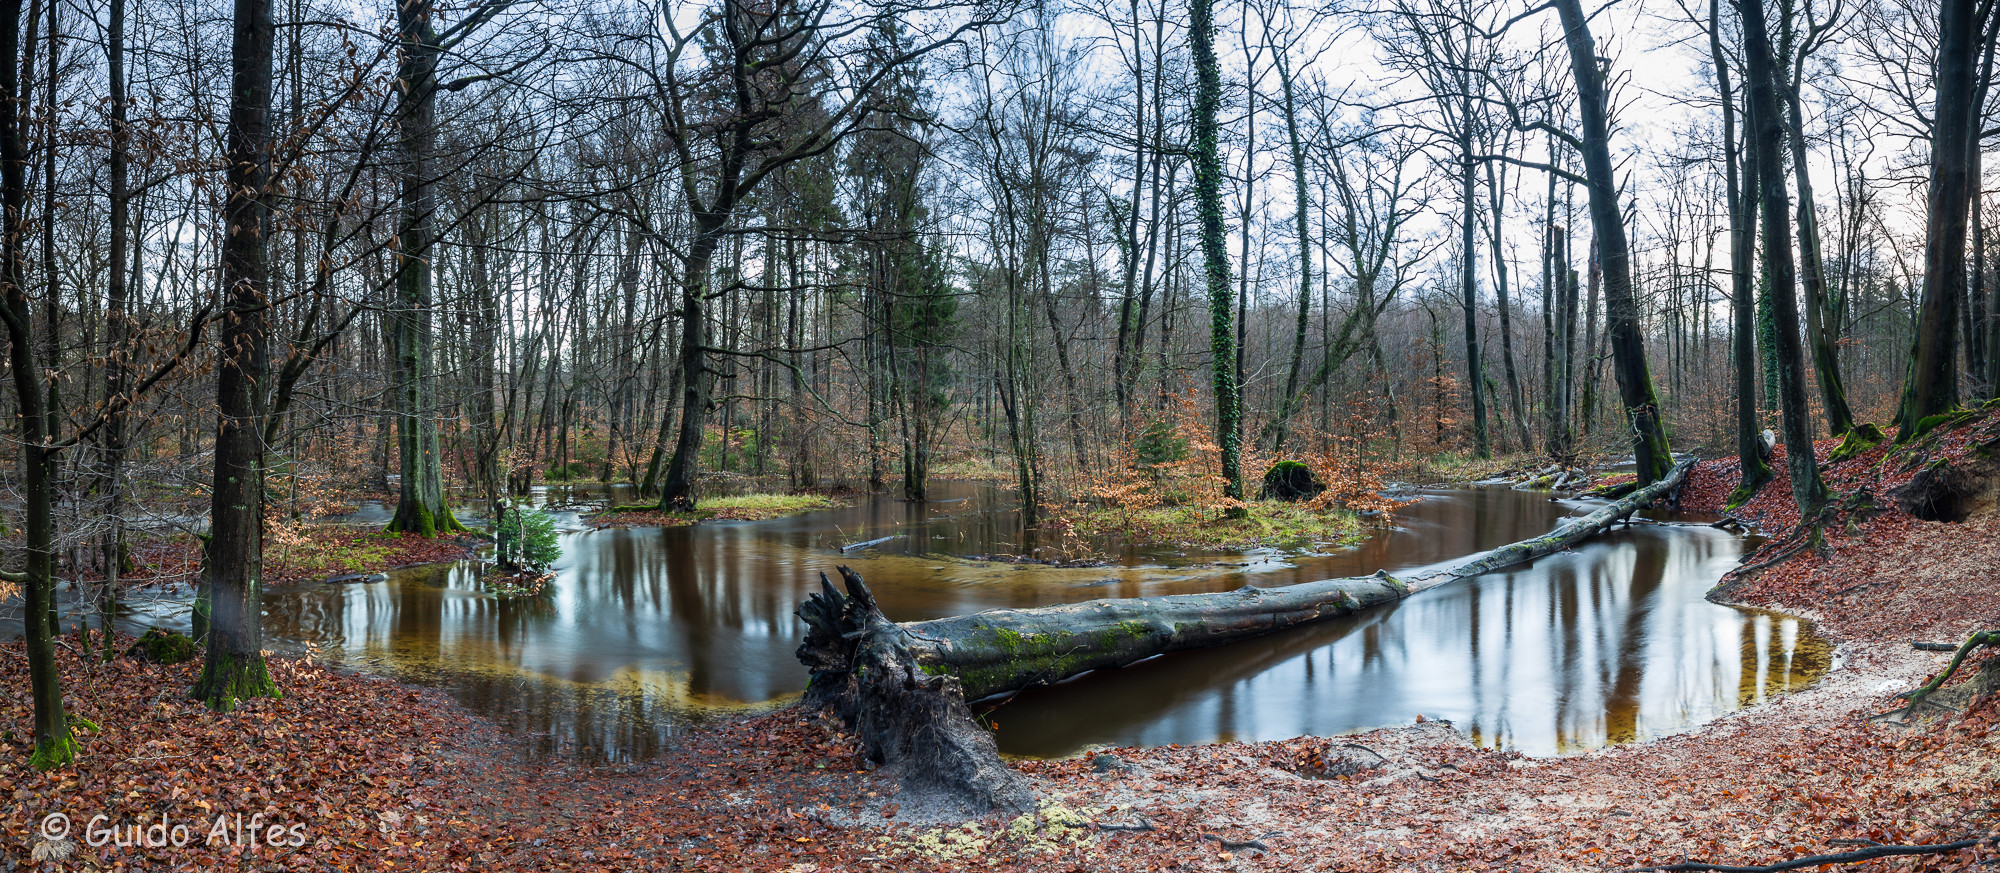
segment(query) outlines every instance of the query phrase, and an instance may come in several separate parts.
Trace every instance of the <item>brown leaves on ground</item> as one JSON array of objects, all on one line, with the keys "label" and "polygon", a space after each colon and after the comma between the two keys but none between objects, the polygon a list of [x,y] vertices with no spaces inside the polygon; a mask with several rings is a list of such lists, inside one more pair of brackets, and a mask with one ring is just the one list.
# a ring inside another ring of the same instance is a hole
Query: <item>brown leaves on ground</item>
[{"label": "brown leaves on ground", "polygon": [[[2000,706],[1987,704],[1911,726],[1878,719],[1949,656],[1910,650],[1910,639],[1955,641],[1972,628],[2000,625],[2000,517],[1943,525],[1890,511],[1830,526],[1825,556],[1810,550],[1740,582],[1738,600],[1813,614],[1842,646],[1839,666],[1817,685],[1667,739],[1576,756],[1540,759],[1470,747],[1454,729],[1436,722],[1348,737],[1112,751],[1118,760],[1015,761],[1053,803],[1098,825],[1064,831],[1057,815],[938,826],[913,822],[915,805],[881,777],[861,772],[853,740],[818,716],[788,710],[693,732],[664,760],[597,770],[520,763],[513,740],[431,695],[291,661],[273,661],[285,700],[249,702],[238,714],[214,715],[181,700],[194,668],[120,663],[92,669],[63,653],[74,709],[105,727],[86,736],[77,767],[46,775],[23,771],[30,722],[20,644],[0,647],[0,687],[11,689],[0,715],[16,736],[0,747],[6,856],[27,866],[41,814],[57,809],[130,821],[210,821],[218,811],[306,824],[310,843],[238,856],[207,846],[170,855],[135,849],[77,849],[99,867],[208,869],[849,871],[1482,870],[1613,870],[1692,859],[1752,865],[1853,848],[1860,841],[1931,843],[1988,833],[1999,823]],[[1905,472],[1880,448],[1828,470],[1834,489],[1882,492]],[[1959,870],[2000,857],[1990,845],[1971,851],[1874,863],[1848,870]],[[1704,462],[1682,495],[1686,503],[1715,509],[1735,483],[1728,463]],[[1778,531],[1795,515],[1781,479],[1742,512]],[[1950,433],[1925,451],[1949,451]]]},{"label": "brown leaves on ground", "polygon": [[[181,699],[196,670],[120,661],[100,670],[64,656],[74,710],[104,727],[86,735],[77,765],[49,775],[25,770],[26,744],[18,736],[0,747],[6,856],[27,866],[43,814],[66,811],[81,829],[92,815],[122,824],[189,823],[197,833],[190,847],[73,846],[98,869],[412,870],[585,870],[822,871],[875,869],[997,871],[1615,869],[1688,857],[1764,863],[1839,848],[1830,840],[1936,841],[1985,828],[1993,803],[1994,709],[1921,733],[1867,721],[1887,694],[1864,695],[1861,710],[1829,717],[1812,711],[1805,693],[1693,734],[1586,756],[1540,760],[1468,747],[1449,727],[1435,722],[1351,737],[1116,751],[1123,765],[1099,768],[1090,758],[1016,763],[1055,801],[1099,824],[1152,828],[1142,831],[1079,829],[1073,841],[1037,840],[1000,819],[976,823],[979,852],[960,854],[929,848],[966,828],[897,822],[895,787],[861,771],[852,740],[820,718],[788,710],[695,733],[667,760],[599,771],[524,767],[492,726],[470,719],[434,695],[289,660],[271,662],[286,696],[218,716]],[[262,813],[264,823],[305,826],[303,847],[208,844],[214,821]],[[1995,852],[1905,861],[1897,869],[1960,869]],[[0,654],[0,684],[26,687],[19,643]],[[18,733],[30,725],[25,694],[8,698],[0,716]]]},{"label": "brown leaves on ground", "polygon": [[[267,529],[263,581],[268,585],[321,581],[339,576],[376,573],[403,567],[460,560],[472,556],[485,540],[472,534],[426,537],[345,526],[273,523]],[[143,540],[133,548],[134,571],[121,574],[121,581],[133,584],[168,581],[191,581],[200,569],[200,543],[189,535]]]},{"label": "brown leaves on ground", "polygon": [[[69,869],[298,870],[428,868],[443,818],[431,810],[421,787],[448,784],[456,766],[445,750],[447,740],[467,732],[471,721],[429,693],[282,658],[269,661],[272,675],[286,697],[245,702],[232,714],[215,714],[186,698],[201,662],[165,666],[121,658],[107,665],[87,664],[59,646],[69,712],[99,726],[79,729],[79,757],[73,766],[42,774],[28,768],[33,726],[24,649],[17,640],[0,648],[0,685],[11,692],[0,702],[0,834],[0,855],[27,869],[46,815],[68,815]],[[145,827],[163,822],[161,846],[147,846]],[[258,824],[257,847],[249,846],[252,817]]]}]

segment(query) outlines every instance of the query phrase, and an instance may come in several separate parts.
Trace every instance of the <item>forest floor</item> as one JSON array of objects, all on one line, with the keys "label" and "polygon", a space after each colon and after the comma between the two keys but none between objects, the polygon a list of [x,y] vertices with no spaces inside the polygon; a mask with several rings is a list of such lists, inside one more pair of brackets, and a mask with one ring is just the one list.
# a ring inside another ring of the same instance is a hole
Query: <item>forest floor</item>
[{"label": "forest floor", "polygon": [[1065,518],[1075,536],[1092,541],[1112,541],[1124,545],[1147,547],[1172,547],[1212,552],[1268,548],[1298,549],[1319,551],[1353,545],[1366,535],[1361,517],[1354,511],[1274,500],[1248,500],[1246,518],[1228,519],[1221,510],[1200,506],[1165,506],[1138,508],[1107,506],[1086,507]]},{"label": "forest floor", "polygon": [[[0,870],[70,851],[65,869],[98,869],[747,870],[799,873],[842,870],[1117,871],[1188,870],[1618,870],[1690,860],[1753,865],[1884,844],[1931,844],[1992,834],[2000,795],[2000,710],[1982,693],[2000,679],[2000,659],[1978,657],[1941,696],[1959,706],[1910,723],[1883,717],[1950,656],[1911,648],[1911,641],[1952,642],[2000,622],[2000,517],[1987,502],[1958,522],[1923,521],[1902,510],[1845,512],[1818,547],[1725,586],[1730,600],[1804,614],[1838,644],[1834,668],[1816,685],[1662,740],[1544,759],[1475,748],[1450,725],[1430,722],[1342,737],[1103,751],[1083,758],[1013,763],[1047,798],[1035,814],[950,824],[910,820],[888,778],[863,771],[852,739],[820,716],[789,709],[691,733],[668,758],[606,769],[523,763],[512,739],[433,692],[342,674],[309,662],[274,660],[273,672],[288,696],[214,716],[183,700],[194,670],[121,659],[107,668],[85,666],[62,649],[72,709],[102,727],[85,733],[78,765],[44,775],[27,771],[27,682],[20,643],[0,645]],[[2000,446],[2000,417],[1979,417],[1927,437],[1915,454],[1876,448],[1829,468],[1833,488],[1893,503],[1917,473],[1957,468],[1961,490],[1983,482],[1984,454]],[[125,824],[189,824],[193,840],[182,848],[80,844],[97,814]],[[1736,514],[1780,535],[1746,562],[1751,566],[1791,549],[1789,492],[1781,477]],[[1990,844],[1954,853],[1879,861],[1843,870],[1962,870],[2000,857]],[[1682,494],[1690,508],[1716,509],[1735,480],[1731,462],[1704,462]],[[255,815],[304,845],[247,846],[234,822]],[[61,810],[75,823],[64,842],[39,836],[44,816]]]},{"label": "forest floor", "polygon": [[585,520],[595,528],[662,527],[681,526],[716,520],[741,521],[762,521],[800,513],[833,508],[843,505],[837,498],[819,494],[779,494],[759,493],[701,499],[695,512],[660,511],[649,504],[614,506]]},{"label": "forest floor", "polygon": [[[1423,486],[1460,486],[1474,483],[1524,479],[1550,466],[1548,455],[1540,453],[1502,453],[1483,460],[1467,450],[1431,453],[1407,453],[1401,458],[1384,462],[1381,476],[1395,481]],[[1600,451],[1583,450],[1577,457],[1576,464],[1583,469],[1595,469],[1613,461],[1612,454]]]},{"label": "forest floor", "polygon": [[[487,538],[471,533],[426,538],[412,534],[396,534],[378,529],[309,524],[273,524],[267,531],[263,580],[269,586],[372,574],[405,567],[460,560],[474,555]],[[142,585],[171,581],[192,581],[198,573],[201,560],[201,543],[192,535],[179,534],[139,539],[132,547],[133,569],[120,575],[122,584]]]}]

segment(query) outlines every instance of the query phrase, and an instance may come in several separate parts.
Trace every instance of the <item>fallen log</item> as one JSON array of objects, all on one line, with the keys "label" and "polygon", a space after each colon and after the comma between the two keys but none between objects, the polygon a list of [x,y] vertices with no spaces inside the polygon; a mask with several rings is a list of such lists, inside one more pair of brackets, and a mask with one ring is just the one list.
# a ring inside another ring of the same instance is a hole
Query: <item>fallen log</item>
[{"label": "fallen log", "polygon": [[1399,578],[1385,572],[1270,588],[1248,586],[1231,592],[1107,599],[1029,609],[1003,609],[899,625],[882,615],[861,576],[841,566],[845,596],[822,573],[822,591],[801,604],[797,613],[809,628],[797,656],[812,672],[806,703],[837,713],[859,733],[870,761],[896,768],[905,785],[973,812],[1024,808],[1031,795],[1019,778],[1000,764],[992,737],[973,719],[967,701],[1057,682],[1089,671],[1119,667],[1162,654],[1221,645],[1366,609],[1444,584],[1552,554],[1629,519],[1641,508],[1678,490],[1693,462],[1684,460],[1665,477],[1585,515],[1565,521],[1548,534],[1474,555],[1425,573]]},{"label": "fallen log", "polygon": [[890,535],[866,541],[841,546],[839,550],[843,554],[877,545],[900,538],[901,535]]}]

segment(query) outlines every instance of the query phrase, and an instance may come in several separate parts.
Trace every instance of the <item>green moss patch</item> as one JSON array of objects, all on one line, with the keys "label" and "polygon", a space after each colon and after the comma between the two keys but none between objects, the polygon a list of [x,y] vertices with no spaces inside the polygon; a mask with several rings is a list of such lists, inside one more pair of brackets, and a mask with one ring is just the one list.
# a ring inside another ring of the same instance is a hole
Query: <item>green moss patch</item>
[{"label": "green moss patch", "polygon": [[833,508],[842,505],[839,501],[819,494],[777,494],[760,493],[698,500],[698,508],[693,512],[661,511],[656,504],[631,504],[614,506],[590,519],[589,523],[598,528],[665,527],[688,525],[710,520],[762,521],[807,512]]},{"label": "green moss patch", "polygon": [[195,659],[200,653],[199,646],[193,639],[180,633],[153,628],[145,632],[128,651],[129,655],[154,663],[165,665],[179,664]]},{"label": "green moss patch", "polygon": [[1351,545],[1363,539],[1365,529],[1358,514],[1344,509],[1315,509],[1307,505],[1275,500],[1261,500],[1247,503],[1248,517],[1232,520],[1218,510],[1191,506],[1166,506],[1138,509],[1115,507],[1094,507],[1083,510],[1072,522],[1072,530],[1079,536],[1137,546],[1166,546],[1219,551],[1257,548],[1314,549]]},{"label": "green moss patch", "polygon": [[1829,455],[1826,463],[1835,464],[1864,453],[1882,443],[1886,438],[1880,427],[1872,423],[1863,423],[1848,431],[1840,443]]}]

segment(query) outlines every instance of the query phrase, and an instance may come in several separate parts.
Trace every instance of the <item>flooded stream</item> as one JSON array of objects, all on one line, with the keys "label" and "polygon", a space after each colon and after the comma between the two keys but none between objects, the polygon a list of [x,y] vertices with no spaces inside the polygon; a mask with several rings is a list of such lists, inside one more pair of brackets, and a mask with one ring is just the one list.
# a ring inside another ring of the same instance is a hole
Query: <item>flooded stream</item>
[{"label": "flooded stream", "polygon": [[[930,505],[868,497],[849,507],[770,521],[569,533],[551,595],[499,602],[478,592],[471,564],[400,571],[383,583],[301,586],[268,590],[266,631],[340,664],[438,688],[522,737],[531,755],[620,762],[653,756],[703,720],[784,702],[801,692],[807,675],[793,656],[802,628],[791,611],[837,563],[850,564],[867,578],[889,617],[904,620],[1099,598],[1216,591],[1421,567],[1542,533],[1591,505],[1498,488],[1431,492],[1358,547],[1317,555],[1200,555],[1132,550],[1111,567],[1059,568],[971,559],[1021,551],[1019,524],[1003,490],[941,482]],[[1449,585],[1367,613],[1216,649],[1176,654],[1016,695],[991,709],[1003,753],[1038,756],[1068,755],[1093,744],[1177,744],[1334,734],[1428,718],[1450,720],[1479,743],[1544,755],[1674,733],[1809,681],[1826,667],[1826,649],[1796,618],[1712,605],[1701,597],[1738,559],[1747,542],[1703,525],[1656,515],[1664,524],[1639,524],[1530,565]],[[881,537],[895,538],[844,556],[838,547]]]}]

